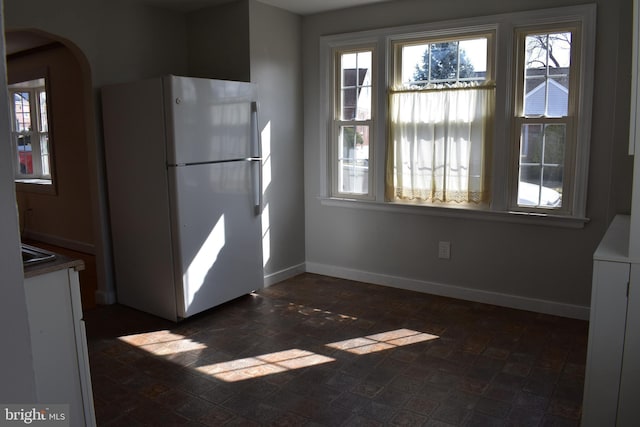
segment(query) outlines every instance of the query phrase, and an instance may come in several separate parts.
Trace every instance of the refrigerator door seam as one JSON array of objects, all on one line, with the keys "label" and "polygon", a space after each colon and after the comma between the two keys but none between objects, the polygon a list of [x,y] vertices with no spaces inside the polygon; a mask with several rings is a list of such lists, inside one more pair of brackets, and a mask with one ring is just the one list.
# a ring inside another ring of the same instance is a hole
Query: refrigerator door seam
[{"label": "refrigerator door seam", "polygon": [[251,161],[258,161],[262,159],[254,157],[250,157],[248,158],[240,158],[234,159],[216,160],[212,161],[194,162],[172,164],[170,163],[166,165],[169,167],[177,167],[192,166],[212,164],[230,163],[234,162]]}]

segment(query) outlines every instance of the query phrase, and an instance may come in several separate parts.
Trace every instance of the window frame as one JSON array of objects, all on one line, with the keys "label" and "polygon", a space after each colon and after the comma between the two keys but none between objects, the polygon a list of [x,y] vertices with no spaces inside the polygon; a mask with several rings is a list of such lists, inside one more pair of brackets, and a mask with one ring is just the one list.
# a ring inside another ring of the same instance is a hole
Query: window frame
[{"label": "window frame", "polygon": [[[483,29],[477,28],[464,29],[456,34],[455,29],[444,35],[440,32],[436,31],[419,34],[413,34],[406,36],[394,36],[389,38],[390,47],[392,60],[390,66],[391,75],[389,81],[390,87],[397,87],[401,86],[402,72],[402,46],[405,45],[428,43],[438,43],[452,41],[463,41],[486,37],[488,41],[487,48],[487,78],[484,84],[490,84],[495,82],[495,49],[496,29],[492,26]],[[459,80],[460,83],[466,80]]]},{"label": "window frame", "polygon": [[[387,106],[391,105],[391,97],[394,92],[401,92],[405,90],[402,80],[402,46],[416,44],[429,44],[453,41],[459,42],[481,38],[487,38],[487,50],[486,77],[483,82],[478,84],[478,89],[493,89],[495,95],[496,68],[495,64],[496,52],[496,25],[490,24],[482,26],[475,26],[449,29],[445,32],[439,30],[389,37],[389,57],[393,58],[389,62],[389,78],[387,84]],[[492,186],[491,177],[491,166],[492,162],[491,155],[493,142],[494,124],[492,119],[489,125],[484,131],[486,153],[483,154],[482,167],[482,189],[491,197]],[[487,210],[489,201],[483,200],[476,202],[471,201],[461,202],[443,202],[439,201],[417,202],[417,206],[444,208],[466,208],[476,210]],[[405,201],[389,200],[391,196],[388,189],[385,195],[386,203],[408,203]],[[388,118],[384,125],[388,127],[388,135],[390,135],[392,127]],[[457,78],[455,84],[464,84],[470,80],[461,79]],[[449,89],[437,89],[425,88],[424,91],[436,91]],[[390,156],[390,149],[388,146],[385,154],[386,158]],[[437,81],[429,84],[449,84],[442,81]],[[386,171],[387,174],[392,172]]]},{"label": "window frame", "polygon": [[[510,191],[509,204],[509,209],[515,212],[536,213],[541,214],[552,212],[559,215],[572,216],[574,211],[581,211],[580,206],[576,204],[576,190],[586,185],[576,173],[577,157],[580,151],[578,135],[582,120],[578,117],[580,104],[581,62],[583,40],[582,25],[580,21],[565,21],[558,23],[535,25],[521,26],[514,29],[514,57],[516,61],[513,74],[516,78],[514,85],[514,106],[511,126],[512,157],[510,168],[509,187]],[[527,117],[524,112],[525,60],[526,51],[524,45],[527,35],[539,33],[558,33],[561,32],[571,32],[572,36],[571,44],[569,93],[566,117],[552,117],[548,116],[532,117]],[[528,123],[534,124],[566,124],[564,161],[563,168],[563,179],[562,206],[554,209],[531,206],[523,206],[518,204],[518,194],[521,147],[521,127]],[[584,211],[579,213],[584,216]]]},{"label": "window frame", "polygon": [[[334,46],[332,50],[334,63],[331,104],[333,108],[332,114],[330,154],[331,162],[330,166],[331,174],[331,195],[336,197],[366,200],[375,200],[375,185],[374,181],[375,171],[375,139],[377,96],[377,50],[375,44],[365,43],[346,47]],[[347,120],[341,119],[341,101],[342,97],[341,74],[341,63],[338,58],[343,54],[367,52],[371,52],[371,111],[369,120]],[[339,189],[340,183],[339,177],[340,171],[340,141],[339,136],[341,127],[346,126],[365,126],[369,128],[367,193],[344,192]]]},{"label": "window frame", "polygon": [[[13,77],[8,83],[10,102],[9,110],[11,117],[11,124],[12,152],[15,159],[14,166],[14,180],[18,191],[37,193],[57,194],[55,175],[55,162],[52,125],[52,114],[50,84],[48,68],[29,71]],[[37,129],[31,131],[32,138],[32,154],[34,165],[34,172],[39,172],[32,174],[22,174],[19,169],[18,154],[15,138],[18,133],[15,129],[15,108],[12,95],[17,92],[29,92],[37,97],[35,105],[31,107],[31,114],[36,117]],[[42,173],[40,149],[40,136],[47,133],[48,143],[49,171],[48,176]],[[46,102],[47,131],[43,133],[41,123],[41,108],[38,93],[45,92]],[[44,81],[43,85],[35,87],[29,87],[29,83],[40,79]],[[33,151],[34,144],[38,147]],[[36,160],[36,152],[38,155]]]},{"label": "window frame", "polygon": [[[320,37],[320,108],[322,121],[319,129],[320,143],[320,200],[325,205],[424,215],[538,224],[563,227],[580,228],[589,220],[586,216],[586,200],[588,175],[595,53],[596,4],[588,4],[443,21],[330,35]],[[337,196],[332,192],[331,157],[331,120],[333,96],[332,51],[338,47],[343,49],[369,44],[377,47],[378,81],[377,100],[387,99],[387,89],[391,87],[394,73],[393,42],[424,37],[444,38],[465,33],[480,33],[495,30],[495,56],[492,60],[496,86],[494,129],[489,174],[491,199],[485,207],[454,206],[385,201],[386,141],[388,134],[388,102],[378,102],[375,129],[375,141],[371,149],[376,163],[370,165],[374,183],[373,198],[366,200]],[[513,210],[512,200],[517,194],[512,181],[514,156],[519,155],[519,144],[514,144],[512,120],[514,113],[516,30],[531,27],[553,26],[557,27],[574,22],[581,22],[582,40],[580,47],[580,78],[578,94],[580,100],[576,113],[579,123],[576,129],[576,139],[582,143],[575,149],[574,179],[572,185],[573,195],[570,212],[544,211],[525,209]]]},{"label": "window frame", "polygon": [[[9,86],[9,93],[12,100],[19,93],[28,93],[30,98],[29,105],[29,112],[31,119],[32,125],[32,129],[28,131],[19,131],[15,129],[16,124],[15,119],[12,123],[11,135],[14,143],[20,135],[29,136],[32,138],[32,148],[33,174],[23,173],[17,167],[15,171],[16,179],[32,179],[51,180],[51,173],[45,174],[42,162],[41,137],[46,134],[48,138],[48,131],[43,131],[42,120],[42,108],[40,100],[40,94],[44,92],[46,97],[46,86],[28,87],[21,88]],[[12,117],[16,117],[15,102],[11,102],[11,111]],[[33,126],[34,121],[37,126]],[[46,113],[48,116],[48,107]],[[29,83],[29,81],[23,83]]]}]

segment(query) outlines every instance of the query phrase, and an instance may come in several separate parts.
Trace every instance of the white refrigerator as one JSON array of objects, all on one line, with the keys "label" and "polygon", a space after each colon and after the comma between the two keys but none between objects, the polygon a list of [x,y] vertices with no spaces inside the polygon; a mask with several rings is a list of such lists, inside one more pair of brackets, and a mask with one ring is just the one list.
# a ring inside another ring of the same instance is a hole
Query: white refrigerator
[{"label": "white refrigerator", "polygon": [[261,208],[261,152],[257,120],[256,87],[250,83],[171,76],[108,86],[102,88],[102,109],[108,197],[117,299],[119,303],[174,321],[183,319],[263,287]]}]

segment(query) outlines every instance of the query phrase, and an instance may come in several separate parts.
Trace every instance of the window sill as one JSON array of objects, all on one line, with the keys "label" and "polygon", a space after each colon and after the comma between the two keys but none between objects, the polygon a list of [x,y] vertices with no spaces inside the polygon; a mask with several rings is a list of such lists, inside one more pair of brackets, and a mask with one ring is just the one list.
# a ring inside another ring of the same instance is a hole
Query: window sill
[{"label": "window sill", "polygon": [[448,206],[430,206],[393,202],[382,202],[326,197],[319,197],[321,204],[327,206],[361,209],[429,216],[513,223],[580,229],[589,222],[590,218],[575,217],[538,213],[532,213],[508,211],[494,211],[475,207],[461,206],[452,207]]},{"label": "window sill", "polygon": [[56,195],[56,189],[54,185],[52,180],[44,179],[15,179],[17,193],[18,192],[23,192]]}]

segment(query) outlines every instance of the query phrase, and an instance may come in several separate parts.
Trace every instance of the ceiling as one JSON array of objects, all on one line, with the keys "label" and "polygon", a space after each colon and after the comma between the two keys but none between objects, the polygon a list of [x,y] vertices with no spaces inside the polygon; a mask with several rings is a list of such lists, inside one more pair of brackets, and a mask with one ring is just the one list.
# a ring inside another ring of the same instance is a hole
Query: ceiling
[{"label": "ceiling", "polygon": [[[301,15],[306,15],[340,9],[369,4],[383,2],[392,0],[257,0],[263,3],[286,10]],[[222,4],[233,0],[137,0],[144,3],[184,11],[193,11],[204,7]]]},{"label": "ceiling", "polygon": [[5,40],[6,54],[9,55],[47,45],[52,43],[51,39],[43,35],[29,31],[10,31],[5,34]]},{"label": "ceiling", "polygon": [[[299,15],[307,15],[358,6],[389,1],[394,0],[257,0],[263,3],[286,10]],[[44,36],[28,31],[16,31],[7,33],[5,41],[6,45],[6,52],[8,55],[19,52],[38,47],[51,43],[50,39]],[[206,7],[214,6],[226,3],[234,0],[129,0],[142,3],[184,12],[193,11]]]}]

